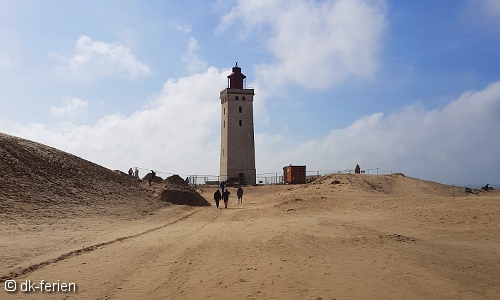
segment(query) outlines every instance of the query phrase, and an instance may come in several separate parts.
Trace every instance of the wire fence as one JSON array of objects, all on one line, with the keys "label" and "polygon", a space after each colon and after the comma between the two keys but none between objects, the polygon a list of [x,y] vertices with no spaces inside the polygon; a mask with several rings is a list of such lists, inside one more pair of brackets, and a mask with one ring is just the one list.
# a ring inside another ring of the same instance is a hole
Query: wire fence
[{"label": "wire fence", "polygon": [[[335,174],[354,174],[356,169],[345,169],[343,170],[326,170],[306,171],[306,184],[314,180],[323,176]],[[284,184],[284,178],[281,172],[279,173],[265,173],[257,174],[257,184]],[[374,168],[370,169],[360,170],[361,174],[386,175],[390,175],[394,172],[391,170],[387,170],[379,168]]]},{"label": "wire fence", "polygon": [[284,179],[282,173],[263,173],[259,174],[256,174],[256,183],[259,184],[282,184],[284,183]]},{"label": "wire fence", "polygon": [[[217,175],[181,174],[162,171],[158,170],[154,170],[156,174],[164,179],[173,175],[179,175],[181,178],[185,178],[189,184],[198,185],[219,185],[221,176]],[[281,172],[269,173],[262,173],[256,174],[256,183],[264,185],[273,184],[285,184],[282,170]],[[335,174],[355,174],[355,169],[345,169],[343,170],[326,170],[306,171],[306,182],[308,183],[323,176]],[[393,173],[393,171],[380,168],[369,168],[371,169],[360,170],[361,174],[382,175],[389,175]],[[153,171],[152,169],[150,169],[139,167],[131,168],[132,176],[136,178],[141,178],[140,173],[143,172],[147,172],[145,176]]]}]

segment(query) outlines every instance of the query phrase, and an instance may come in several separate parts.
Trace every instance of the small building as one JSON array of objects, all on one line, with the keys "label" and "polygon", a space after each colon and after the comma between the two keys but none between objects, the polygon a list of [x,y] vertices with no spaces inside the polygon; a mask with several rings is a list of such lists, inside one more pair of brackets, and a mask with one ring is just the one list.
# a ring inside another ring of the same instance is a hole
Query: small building
[{"label": "small building", "polygon": [[306,182],[306,166],[294,166],[291,165],[283,167],[283,173],[284,183],[295,184],[305,184]]}]

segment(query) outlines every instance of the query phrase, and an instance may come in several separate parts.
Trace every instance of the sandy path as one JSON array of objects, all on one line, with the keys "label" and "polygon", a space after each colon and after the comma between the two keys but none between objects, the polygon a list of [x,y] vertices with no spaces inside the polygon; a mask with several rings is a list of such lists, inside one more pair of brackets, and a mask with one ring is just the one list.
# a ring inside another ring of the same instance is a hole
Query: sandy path
[{"label": "sandy path", "polygon": [[[331,187],[321,187],[316,196],[310,197],[315,186],[305,188],[286,187],[258,187],[246,189],[244,205],[237,205],[234,196],[230,201],[230,209],[200,208],[183,220],[139,236],[110,244],[89,252],[46,266],[19,279],[62,281],[72,281],[78,284],[78,294],[50,294],[51,298],[110,299],[364,299],[499,299],[500,259],[498,222],[488,214],[499,210],[498,196],[455,199],[442,197],[437,199],[377,196],[367,199],[365,194],[335,195],[322,190]],[[47,296],[39,292],[10,294],[9,298],[37,298]]]}]

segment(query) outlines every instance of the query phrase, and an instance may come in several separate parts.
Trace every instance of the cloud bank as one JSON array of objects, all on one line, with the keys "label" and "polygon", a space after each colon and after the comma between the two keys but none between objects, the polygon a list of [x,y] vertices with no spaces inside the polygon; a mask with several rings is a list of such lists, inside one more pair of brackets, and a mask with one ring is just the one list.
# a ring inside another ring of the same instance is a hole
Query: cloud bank
[{"label": "cloud bank", "polygon": [[[500,147],[500,82],[494,82],[481,91],[463,93],[459,98],[440,108],[428,111],[417,103],[390,114],[377,113],[360,118],[345,128],[332,130],[327,136],[319,139],[297,141],[292,137],[256,133],[256,145],[257,173],[281,172],[283,166],[290,164],[306,164],[309,170],[336,170],[353,169],[357,163],[364,169],[377,167],[417,177],[455,184],[500,183],[498,172],[500,162],[497,157]],[[39,124],[4,124],[0,131],[44,143],[77,155],[112,169],[128,170],[129,167],[136,166],[173,173],[218,175],[220,148],[220,102],[218,98],[220,87],[224,87],[229,70],[219,70],[212,67],[204,73],[168,81],[147,108],[128,116],[112,115],[106,116],[93,126],[75,126],[58,131],[49,129]]]},{"label": "cloud bank", "polygon": [[265,166],[267,171],[278,170],[284,165],[293,164],[299,165],[306,164],[309,170],[336,170],[353,169],[356,164],[360,164],[362,169],[377,167],[404,173],[411,176],[436,180],[446,183],[472,184],[492,182],[500,184],[500,178],[497,171],[500,166],[497,153],[500,153],[500,81],[491,84],[482,91],[463,93],[460,97],[441,108],[428,111],[418,104],[411,105],[386,116],[381,112],[360,118],[346,128],[333,130],[323,139],[305,141],[296,145],[294,140],[280,136],[258,135],[256,139],[258,147],[263,150],[257,152],[260,167]]},{"label": "cloud bank", "polygon": [[[220,130],[220,101],[218,97],[221,87],[225,86],[229,70],[220,70],[210,67],[205,73],[168,81],[164,85],[163,90],[154,97],[147,109],[135,112],[129,116],[107,115],[93,126],[70,126],[66,124],[59,130],[52,130],[40,124],[5,124],[0,130],[7,133],[43,143],[79,156],[109,168],[125,170],[133,166],[184,174],[218,173],[219,164]],[[77,100],[68,102],[68,106],[52,109],[56,113],[67,113],[82,104]]]},{"label": "cloud bank", "polygon": [[314,89],[321,89],[340,84],[350,77],[365,79],[373,78],[377,70],[383,35],[386,27],[385,10],[385,1],[337,0],[332,0],[319,3],[314,1],[299,0],[295,1],[280,0],[264,1],[246,1],[240,0],[232,10],[222,18],[216,34],[224,31],[233,23],[241,21],[246,33],[265,27],[269,27],[271,31],[268,41],[268,48],[275,58],[275,62],[271,64],[262,64],[257,66],[256,74],[263,82],[267,82],[273,85],[280,85],[290,81],[298,83],[307,88]]}]

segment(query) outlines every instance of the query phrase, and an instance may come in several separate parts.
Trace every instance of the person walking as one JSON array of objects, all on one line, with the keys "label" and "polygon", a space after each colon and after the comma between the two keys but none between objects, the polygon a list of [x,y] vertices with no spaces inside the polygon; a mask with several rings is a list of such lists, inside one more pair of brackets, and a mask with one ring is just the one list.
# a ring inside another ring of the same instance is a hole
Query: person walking
[{"label": "person walking", "polygon": [[222,196],[224,203],[226,210],[227,208],[228,201],[230,193],[230,192],[226,189],[222,194]]},{"label": "person walking", "polygon": [[151,170],[151,176],[149,178],[149,186],[151,186],[151,182],[154,181],[156,173],[155,174],[154,170]]},{"label": "person walking", "polygon": [[224,187],[225,189],[225,181],[221,181],[220,186],[223,193],[225,191]]},{"label": "person walking", "polygon": [[214,199],[216,203],[216,208],[219,209],[219,201],[221,200],[222,196],[219,189],[214,193]]},{"label": "person walking", "polygon": [[237,191],[238,203],[239,204],[241,203],[242,205],[242,201],[243,191],[241,187],[242,186],[239,186]]}]

